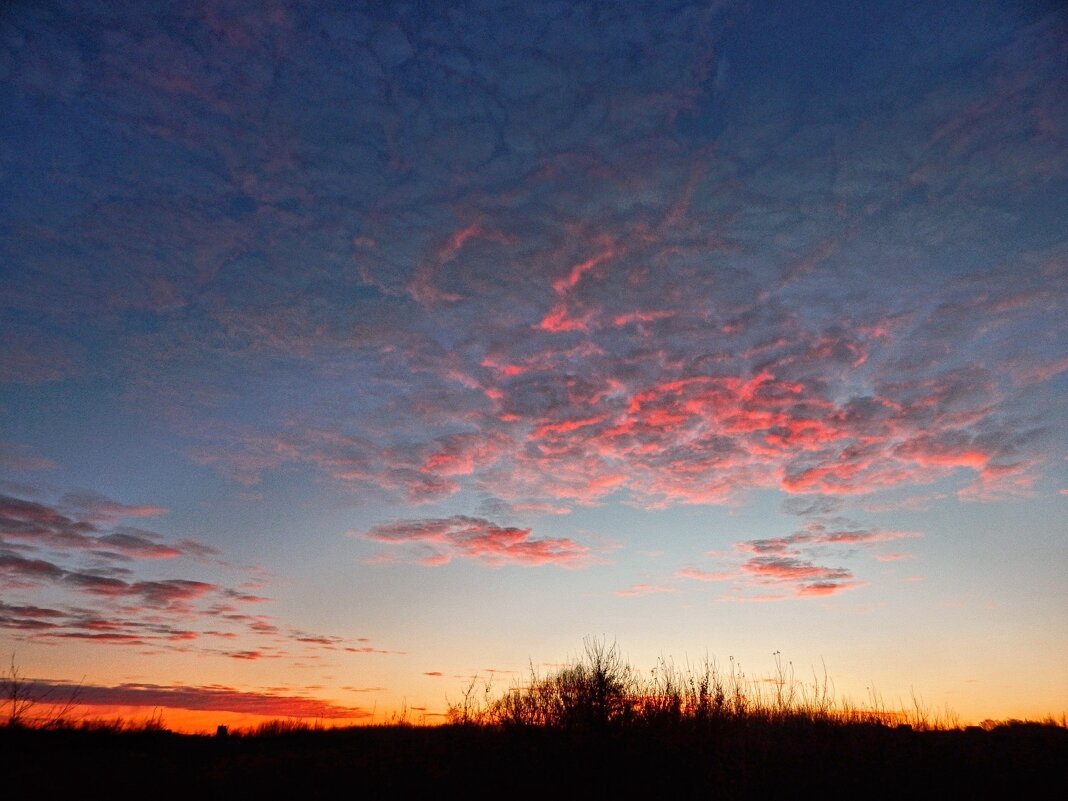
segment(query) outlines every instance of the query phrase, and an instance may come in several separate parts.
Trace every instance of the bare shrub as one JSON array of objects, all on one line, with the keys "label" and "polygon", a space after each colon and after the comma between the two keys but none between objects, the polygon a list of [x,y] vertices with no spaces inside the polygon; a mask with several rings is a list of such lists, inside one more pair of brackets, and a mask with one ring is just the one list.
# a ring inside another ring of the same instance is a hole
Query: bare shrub
[{"label": "bare shrub", "polygon": [[583,654],[568,664],[542,676],[531,664],[528,678],[493,698],[489,682],[473,678],[456,703],[449,703],[447,718],[453,724],[470,725],[544,727],[576,729],[597,729],[626,724],[704,726],[722,724],[780,723],[894,725],[904,723],[918,729],[959,727],[959,720],[949,711],[936,719],[914,698],[912,711],[889,711],[876,691],[869,690],[868,702],[860,705],[837,699],[825,665],[813,670],[811,682],[798,680],[792,664],[777,651],[772,654],[774,672],[766,678],[752,678],[732,656],[724,670],[706,656],[702,664],[682,668],[662,657],[648,673],[640,674],[624,662],[617,645],[594,638],[585,639]]}]

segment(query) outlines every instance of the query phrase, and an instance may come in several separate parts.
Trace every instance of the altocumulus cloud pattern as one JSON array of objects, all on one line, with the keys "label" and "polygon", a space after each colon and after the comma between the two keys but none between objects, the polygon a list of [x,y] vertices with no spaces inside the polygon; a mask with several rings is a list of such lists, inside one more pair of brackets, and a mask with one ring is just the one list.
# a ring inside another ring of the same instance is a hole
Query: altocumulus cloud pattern
[{"label": "altocumulus cloud pattern", "polygon": [[[38,641],[88,640],[247,659],[385,652],[366,637],[311,633],[260,612],[271,573],[228,555],[256,537],[299,551],[372,550],[358,571],[404,562],[441,570],[514,566],[564,575],[611,563],[619,542],[567,524],[572,515],[604,507],[643,516],[761,502],[790,517],[787,531],[736,529],[722,545],[647,576],[620,575],[622,598],[723,585],[726,600],[821,598],[868,585],[856,554],[894,564],[928,532],[885,516],[935,506],[962,508],[1063,494],[1066,353],[1068,93],[1064,12],[1035,4],[771,4],[627,2],[205,3],[20,3],[0,13],[0,331],[1,627]],[[290,508],[347,510],[324,523],[333,543],[268,520]],[[242,520],[216,500],[225,494],[260,510]]]}]

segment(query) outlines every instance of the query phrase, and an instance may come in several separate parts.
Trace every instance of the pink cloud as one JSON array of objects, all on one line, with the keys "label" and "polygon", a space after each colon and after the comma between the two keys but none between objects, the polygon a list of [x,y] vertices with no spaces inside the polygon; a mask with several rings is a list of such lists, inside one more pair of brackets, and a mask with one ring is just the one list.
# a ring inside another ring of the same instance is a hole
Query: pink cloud
[{"label": "pink cloud", "polygon": [[[263,472],[287,465],[309,465],[360,495],[383,491],[406,503],[427,503],[471,491],[483,491],[518,508],[602,502],[610,494],[650,510],[677,504],[732,504],[754,489],[776,489],[790,495],[844,498],[943,481],[971,482],[958,490],[961,499],[982,500],[1028,493],[1040,462],[1035,439],[1005,411],[1009,393],[1002,364],[940,366],[940,360],[907,362],[899,355],[929,339],[944,346],[973,308],[964,303],[938,305],[932,312],[886,310],[870,319],[841,315],[824,322],[760,304],[701,307],[696,292],[662,280],[652,265],[677,257],[655,251],[662,232],[650,223],[626,253],[612,244],[627,239],[612,226],[593,236],[581,225],[565,220],[560,223],[573,238],[544,243],[531,259],[530,270],[510,304],[484,318],[463,302],[447,313],[472,324],[479,334],[447,354],[433,337],[399,326],[388,330],[393,341],[373,340],[389,360],[376,365],[384,387],[408,386],[359,437],[343,435],[341,425],[244,435],[223,447],[204,446],[196,455],[241,481],[256,481]],[[466,271],[468,259],[490,241],[488,215],[424,242],[430,268]],[[988,292],[990,303],[1011,313],[1023,308],[1008,286]],[[464,285],[473,291],[499,291],[491,271]],[[835,242],[810,244],[808,254],[833,259]],[[398,445],[396,431],[418,432],[411,440]],[[651,340],[642,328],[654,322],[658,336]]]},{"label": "pink cloud", "polygon": [[844,568],[832,568],[815,565],[809,562],[790,557],[780,556],[754,557],[742,564],[742,569],[758,577],[778,581],[817,581],[825,583],[852,579],[852,573]]},{"label": "pink cloud", "polygon": [[564,434],[601,423],[605,420],[606,415],[597,415],[588,417],[543,424],[535,428],[531,433],[531,437],[535,439],[540,439],[551,435]]},{"label": "pink cloud", "polygon": [[53,460],[32,454],[28,447],[7,442],[0,442],[0,467],[16,471],[37,471],[54,469],[57,465]]},{"label": "pink cloud", "polygon": [[517,241],[515,237],[501,231],[488,229],[480,223],[475,222],[452,232],[446,241],[437,251],[435,255],[439,263],[444,263],[454,258],[457,254],[468,242],[480,239],[502,245],[514,245]]},{"label": "pink cloud", "polygon": [[108,523],[125,518],[138,518],[153,517],[165,514],[168,510],[164,507],[153,505],[129,505],[118,502],[94,492],[81,491],[68,493],[61,498],[61,504],[70,509],[79,519],[97,523]]},{"label": "pink cloud", "polygon": [[552,333],[583,332],[587,331],[589,327],[589,314],[576,317],[571,312],[566,302],[559,302],[538,322],[538,328]]},{"label": "pink cloud", "polygon": [[688,579],[705,582],[714,582],[730,580],[738,578],[739,574],[734,571],[709,572],[690,567],[684,567],[676,571],[675,575],[680,578]]},{"label": "pink cloud", "polygon": [[911,554],[903,552],[893,552],[889,553],[875,554],[874,558],[879,561],[887,562],[907,560],[915,557]]},{"label": "pink cloud", "polygon": [[924,533],[916,531],[892,530],[848,530],[844,531],[826,531],[815,534],[810,542],[824,544],[865,544],[878,543],[913,538],[923,537]]},{"label": "pink cloud", "polygon": [[937,437],[924,434],[902,443],[895,448],[896,453],[924,466],[967,467],[980,471],[986,466],[992,456],[975,446],[970,438],[955,432],[953,436],[947,435]]},{"label": "pink cloud", "polygon": [[113,525],[117,520],[126,517],[151,517],[167,511],[161,507],[149,505],[131,506],[115,502],[94,493],[70,493],[64,496],[60,507],[0,494],[0,537],[10,543],[21,542],[33,547],[45,547],[65,551],[86,551],[105,558],[118,559],[170,559],[185,555],[202,556],[213,553],[213,549],[188,538],[172,545],[162,542],[160,535],[144,529]]},{"label": "pink cloud", "polygon": [[525,513],[563,515],[569,514],[573,511],[570,507],[544,502],[533,501],[535,502],[520,503],[512,504],[512,510],[517,513]]},{"label": "pink cloud", "polygon": [[439,288],[436,281],[436,274],[439,269],[430,264],[423,264],[416,270],[411,279],[406,285],[406,289],[413,299],[424,306],[429,307],[444,303],[452,303],[462,300],[463,296],[457,293],[445,291]]},{"label": "pink cloud", "polygon": [[621,597],[632,597],[653,594],[672,593],[676,592],[676,588],[670,586],[658,585],[653,585],[642,583],[632,585],[629,589],[616,591],[614,594]]},{"label": "pink cloud", "polygon": [[184,552],[179,542],[179,547],[174,547],[155,541],[158,535],[134,529],[122,528],[99,538],[99,542],[108,548],[112,548],[121,553],[140,559],[167,559],[181,556]]},{"label": "pink cloud", "polygon": [[439,262],[443,262],[450,259],[470,240],[483,234],[483,230],[480,224],[473,223],[463,228],[458,229],[451,234],[446,242],[438,250],[436,255]]},{"label": "pink cloud", "polygon": [[433,551],[423,559],[434,565],[443,564],[456,557],[473,559],[493,565],[520,564],[531,566],[554,564],[565,566],[580,566],[589,560],[590,549],[567,538],[533,538],[530,529],[499,526],[485,519],[457,515],[448,518],[405,520],[379,524],[363,532],[349,531],[350,536],[356,536],[391,545],[412,545],[428,547]]},{"label": "pink cloud", "polygon": [[[839,519],[832,526],[821,519],[809,519],[800,530],[786,536],[737,541],[733,547],[733,552],[747,557],[730,570],[710,574],[695,568],[683,568],[676,572],[677,576],[699,580],[734,580],[741,589],[772,585],[782,585],[790,588],[796,597],[827,596],[863,585],[848,568],[827,566],[816,561],[829,549],[843,546],[867,548],[882,543],[924,536],[921,532],[848,527]],[[731,561],[729,554],[718,554],[719,558]]]},{"label": "pink cloud", "polygon": [[804,597],[827,596],[835,594],[839,592],[861,586],[861,582],[847,581],[817,581],[809,584],[801,585],[797,590],[798,595]]},{"label": "pink cloud", "polygon": [[674,316],[675,312],[668,310],[650,310],[648,311],[635,311],[615,316],[612,320],[612,324],[617,327],[621,327],[638,323],[648,323],[670,318]]},{"label": "pink cloud", "polygon": [[[61,381],[84,372],[87,362],[83,348],[75,341],[54,333],[15,324],[4,328],[4,347],[0,349],[0,381],[27,385]],[[33,457],[21,456],[17,452],[8,456],[18,463],[34,465]],[[41,461],[42,467],[24,467],[15,469],[47,469]]]},{"label": "pink cloud", "polygon": [[371,712],[355,707],[348,707],[310,697],[280,693],[243,691],[219,685],[197,686],[140,684],[123,684],[112,686],[85,684],[76,685],[31,678],[29,685],[35,693],[51,697],[64,698],[74,694],[79,705],[94,706],[133,706],[175,708],[221,712],[225,711],[279,717],[306,718],[351,719],[369,717]]},{"label": "pink cloud", "polygon": [[718,599],[722,601],[738,603],[772,603],[787,600],[789,596],[783,594],[766,593],[762,594],[736,594],[723,596]]},{"label": "pink cloud", "polygon": [[917,511],[926,511],[932,503],[943,500],[947,497],[944,493],[930,493],[910,496],[897,500],[865,503],[862,507],[865,511],[877,513],[902,510]]},{"label": "pink cloud", "polygon": [[143,598],[146,603],[156,606],[165,606],[185,603],[221,589],[216,585],[205,582],[181,579],[169,579],[165,580],[136,582],[130,586],[129,592],[138,595]]},{"label": "pink cloud", "polygon": [[489,466],[509,450],[513,443],[507,437],[491,434],[464,433],[441,438],[436,442],[419,469],[426,474],[447,476],[468,475],[479,469]]},{"label": "pink cloud", "polygon": [[1031,460],[1010,464],[989,464],[983,467],[976,479],[956,492],[957,497],[961,500],[987,502],[1017,497],[1027,497],[1033,495],[1033,486],[1038,477],[1036,472],[1037,464]]},{"label": "pink cloud", "polygon": [[924,536],[922,532],[890,530],[850,529],[829,529],[821,522],[810,522],[800,531],[784,537],[749,540],[736,543],[735,548],[740,551],[761,555],[770,554],[784,554],[802,546],[849,544],[870,544]]},{"label": "pink cloud", "polygon": [[602,249],[599,253],[583,261],[574,264],[565,277],[555,280],[552,284],[554,291],[560,294],[572,289],[580,282],[585,274],[593,270],[604,262],[616,256],[616,250],[611,240],[603,236],[598,238],[598,244]]},{"label": "pink cloud", "polygon": [[[318,650],[358,649],[360,653],[382,653],[386,651],[331,635],[309,634],[280,626],[264,615],[247,615],[238,610],[250,604],[263,604],[268,598],[196,578],[140,576],[144,564],[169,561],[183,555],[197,561],[212,557],[216,569],[235,570],[217,559],[218,550],[186,538],[171,546],[151,531],[107,524],[125,516],[151,516],[161,507],[120,505],[91,492],[63,496],[64,507],[74,518],[48,504],[0,494],[0,585],[6,600],[0,603],[0,630],[17,631],[31,639],[49,642],[68,640],[136,647],[155,646],[171,650],[218,653],[234,658],[275,658]],[[247,640],[252,646],[217,652],[202,640],[218,637]],[[45,586],[55,601],[47,606],[19,601],[22,594],[39,591]],[[37,558],[35,551],[48,548],[48,558]],[[83,566],[88,555],[92,568]]]}]

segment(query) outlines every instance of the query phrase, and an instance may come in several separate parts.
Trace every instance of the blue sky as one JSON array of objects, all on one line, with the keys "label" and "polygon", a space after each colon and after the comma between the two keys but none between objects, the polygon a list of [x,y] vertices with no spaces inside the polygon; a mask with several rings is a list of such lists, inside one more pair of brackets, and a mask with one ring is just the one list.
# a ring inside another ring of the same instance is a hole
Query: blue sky
[{"label": "blue sky", "polygon": [[1065,15],[1054,3],[525,3],[131,3],[116,8],[26,1],[0,13],[0,496],[0,642],[35,677],[84,681],[135,709],[167,690],[200,693],[213,712],[272,714],[300,695],[353,718],[406,703],[435,713],[472,672],[523,671],[529,659],[559,662],[590,634],[617,639],[633,662],[646,667],[660,654],[737,656],[759,673],[778,649],[804,667],[826,661],[845,694],[920,695],[969,717],[1058,714],[1066,708],[1066,377],[1068,38]]}]

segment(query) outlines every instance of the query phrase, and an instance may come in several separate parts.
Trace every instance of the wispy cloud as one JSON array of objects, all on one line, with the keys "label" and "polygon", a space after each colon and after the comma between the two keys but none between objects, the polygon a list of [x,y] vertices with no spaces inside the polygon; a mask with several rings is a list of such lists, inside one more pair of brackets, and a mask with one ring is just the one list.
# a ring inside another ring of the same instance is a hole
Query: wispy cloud
[{"label": "wispy cloud", "polygon": [[945,500],[947,496],[943,493],[925,493],[927,494],[910,495],[896,500],[874,501],[865,503],[861,506],[865,511],[878,513],[904,510],[913,511],[926,511],[935,503]]},{"label": "wispy cloud", "polygon": [[675,575],[680,578],[706,582],[711,582],[726,581],[738,578],[738,571],[725,571],[715,572],[705,571],[691,567],[683,567],[676,571]]},{"label": "wispy cloud", "polygon": [[[266,597],[216,582],[176,576],[146,577],[147,568],[171,561],[215,571],[225,568],[218,550],[190,538],[168,543],[160,534],[119,524],[123,518],[154,517],[167,511],[156,505],[125,505],[92,492],[66,493],[56,505],[0,494],[0,584],[6,595],[0,606],[0,628],[37,640],[49,642],[74,641],[208,653],[244,660],[291,657],[305,652],[391,653],[371,645],[366,639],[312,634],[279,623],[268,615],[246,611],[269,601]],[[54,599],[47,606],[33,601],[40,595]],[[242,647],[225,644],[241,641]]]},{"label": "wispy cloud", "polygon": [[444,564],[456,557],[474,559],[491,565],[520,564],[530,566],[553,564],[564,566],[581,566],[590,560],[590,548],[567,538],[534,538],[530,529],[503,527],[484,519],[457,515],[448,518],[403,520],[378,524],[365,531],[349,531],[351,535],[390,545],[415,546],[421,562],[428,565]]},{"label": "wispy cloud", "polygon": [[349,707],[311,697],[276,692],[244,691],[219,685],[195,686],[130,683],[111,686],[81,683],[77,685],[40,679],[27,679],[27,691],[37,696],[62,700],[71,699],[80,706],[107,706],[169,708],[203,711],[229,712],[288,718],[360,719],[371,716],[371,712],[358,707]]},{"label": "wispy cloud", "polygon": [[50,459],[34,454],[32,449],[25,445],[7,442],[0,442],[0,468],[19,472],[49,470],[57,466],[55,462]]},{"label": "wispy cloud", "polygon": [[874,558],[879,561],[889,562],[905,560],[914,558],[912,554],[901,552],[887,552],[874,554]]},{"label": "wispy cloud", "polygon": [[115,524],[121,519],[151,517],[164,514],[167,510],[156,506],[132,506],[119,503],[94,493],[67,493],[56,506],[7,495],[0,495],[0,546],[15,543],[70,552],[83,551],[107,558],[169,559],[184,555],[211,553],[210,547],[189,539],[173,545],[164,544],[160,535],[144,529]]},{"label": "wispy cloud", "polygon": [[[882,543],[922,537],[922,532],[863,527],[842,518],[816,518],[807,520],[802,528],[789,535],[737,541],[733,547],[734,559],[728,552],[716,556],[726,569],[708,571],[693,567],[682,567],[674,574],[680,578],[704,582],[731,582],[734,591],[724,598],[731,600],[742,600],[752,596],[769,596],[760,588],[781,587],[790,593],[773,593],[766,600],[827,596],[862,586],[865,582],[857,577],[850,567],[822,563],[832,554],[845,561],[855,549],[870,549]],[[886,561],[908,557],[904,554],[884,554],[872,552],[874,559]]]},{"label": "wispy cloud", "polygon": [[668,585],[655,585],[644,583],[637,583],[624,590],[618,590],[614,594],[621,597],[630,597],[654,594],[660,594],[676,592],[676,588]]}]

